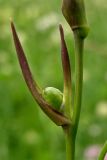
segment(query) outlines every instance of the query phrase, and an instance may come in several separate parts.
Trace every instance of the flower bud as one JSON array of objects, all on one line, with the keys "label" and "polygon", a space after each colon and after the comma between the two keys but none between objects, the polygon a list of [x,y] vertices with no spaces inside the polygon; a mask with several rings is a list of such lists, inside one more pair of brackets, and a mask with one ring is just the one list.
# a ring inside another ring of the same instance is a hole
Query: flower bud
[{"label": "flower bud", "polygon": [[43,94],[44,98],[52,107],[58,111],[60,111],[63,99],[63,95],[61,91],[53,87],[48,87],[44,89]]},{"label": "flower bud", "polygon": [[89,28],[88,29],[86,18],[85,9],[83,0],[63,0],[62,7],[62,12],[65,18],[72,29],[74,31],[75,29],[79,29],[80,33],[79,31],[80,37],[85,38],[87,36]]}]

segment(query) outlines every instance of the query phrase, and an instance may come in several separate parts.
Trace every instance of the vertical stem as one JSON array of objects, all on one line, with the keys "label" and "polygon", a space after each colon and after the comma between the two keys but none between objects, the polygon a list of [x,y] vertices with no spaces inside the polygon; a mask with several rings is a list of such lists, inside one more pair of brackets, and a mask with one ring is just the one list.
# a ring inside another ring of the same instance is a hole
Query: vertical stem
[{"label": "vertical stem", "polygon": [[74,101],[73,116],[71,122],[72,120],[72,124],[68,126],[65,127],[67,128],[64,128],[66,140],[66,160],[74,160],[75,158],[75,143],[76,137],[78,126],[80,116],[81,106],[82,90],[83,74],[83,49],[84,39],[79,36],[79,29],[78,29],[74,31],[75,48],[75,72],[76,76],[75,89]]},{"label": "vertical stem", "polygon": [[75,89],[74,104],[73,120],[74,127],[75,131],[75,137],[77,132],[78,126],[80,115],[81,107],[82,91],[83,74],[83,51],[84,43],[84,39],[82,39],[79,35],[79,31],[78,29],[74,31],[75,48],[75,72],[76,76]]},{"label": "vertical stem", "polygon": [[64,128],[65,135],[66,147],[66,160],[74,160],[75,158],[75,138],[74,137],[76,136],[73,135],[73,131],[71,126],[67,126],[65,127]]}]

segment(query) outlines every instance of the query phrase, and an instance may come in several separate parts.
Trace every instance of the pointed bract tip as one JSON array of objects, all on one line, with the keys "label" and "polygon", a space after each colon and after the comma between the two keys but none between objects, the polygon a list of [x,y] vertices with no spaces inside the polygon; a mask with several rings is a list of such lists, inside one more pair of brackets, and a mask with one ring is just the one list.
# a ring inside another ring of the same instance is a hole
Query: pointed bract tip
[{"label": "pointed bract tip", "polygon": [[12,29],[14,26],[14,24],[12,18],[10,16],[10,23]]},{"label": "pointed bract tip", "polygon": [[59,30],[63,30],[63,28],[61,24],[59,24]]},{"label": "pointed bract tip", "polygon": [[10,22],[11,28],[13,35],[15,31],[16,33],[15,28],[14,24],[12,20],[10,20]]},{"label": "pointed bract tip", "polygon": [[61,24],[59,24],[59,28],[61,39],[64,39],[64,32],[63,28]]}]

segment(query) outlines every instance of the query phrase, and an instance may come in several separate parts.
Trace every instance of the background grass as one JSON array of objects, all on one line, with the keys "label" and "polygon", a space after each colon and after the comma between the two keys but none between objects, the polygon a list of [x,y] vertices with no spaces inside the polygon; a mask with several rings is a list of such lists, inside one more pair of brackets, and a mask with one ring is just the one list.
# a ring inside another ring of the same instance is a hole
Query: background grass
[{"label": "background grass", "polygon": [[[35,78],[42,87],[51,86],[58,88],[62,91],[63,89],[63,79],[60,55],[60,42],[58,28],[59,23],[63,24],[65,32],[65,36],[67,43],[71,60],[73,83],[74,81],[74,50],[73,37],[69,27],[66,23],[61,13],[60,7],[61,3],[60,1],[36,0],[17,0],[19,1],[11,0],[0,0],[0,160],[65,160],[65,147],[64,136],[62,130],[51,122],[41,111],[29,92],[23,79],[16,55],[11,33],[9,20],[11,16],[14,21],[22,43]],[[84,63],[84,75],[83,98],[81,116],[78,133],[76,144],[76,160],[92,160],[91,154],[89,154],[90,148],[95,151],[94,152],[93,160],[96,160],[97,149],[99,149],[107,138],[107,71],[107,20],[107,9],[106,0],[91,0],[86,2],[87,17],[90,28],[90,32],[85,44]]]}]

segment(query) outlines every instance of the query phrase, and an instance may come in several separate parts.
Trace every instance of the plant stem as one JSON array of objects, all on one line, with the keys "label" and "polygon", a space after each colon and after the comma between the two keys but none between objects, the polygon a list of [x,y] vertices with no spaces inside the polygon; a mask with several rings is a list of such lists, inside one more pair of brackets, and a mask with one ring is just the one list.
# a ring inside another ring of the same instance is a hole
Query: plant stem
[{"label": "plant stem", "polygon": [[74,160],[75,158],[75,138],[74,137],[76,136],[73,135],[73,131],[71,126],[67,126],[65,127],[64,128],[65,135],[66,147],[66,160]]},{"label": "plant stem", "polygon": [[78,29],[74,31],[75,48],[75,71],[76,77],[75,88],[74,103],[73,116],[73,120],[75,136],[76,138],[76,134],[77,132],[78,126],[80,115],[81,107],[82,91],[83,74],[83,51],[84,43],[84,39],[79,36],[79,29]]},{"label": "plant stem", "polygon": [[104,158],[107,152],[107,141],[106,141],[99,155],[99,156],[98,160],[104,160]]},{"label": "plant stem", "polygon": [[75,48],[75,70],[76,78],[75,89],[74,102],[73,115],[72,120],[71,118],[72,123],[64,128],[66,140],[66,160],[74,160],[75,158],[75,143],[76,137],[78,126],[80,114],[81,108],[82,89],[83,73],[83,49],[84,39],[79,36],[79,29],[78,29],[74,31]]}]

